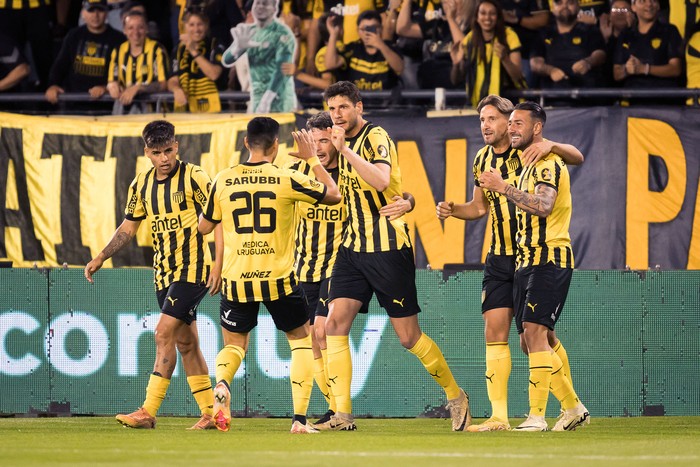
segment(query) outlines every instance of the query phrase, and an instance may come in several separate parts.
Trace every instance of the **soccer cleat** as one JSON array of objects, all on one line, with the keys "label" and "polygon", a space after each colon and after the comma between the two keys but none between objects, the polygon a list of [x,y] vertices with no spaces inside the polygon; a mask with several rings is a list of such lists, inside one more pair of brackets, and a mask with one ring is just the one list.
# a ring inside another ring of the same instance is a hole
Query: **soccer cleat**
[{"label": "soccer cleat", "polygon": [[590,423],[590,415],[585,406],[581,402],[575,408],[564,410],[552,430],[553,431],[574,431],[577,427],[585,425]]},{"label": "soccer cleat", "polygon": [[460,395],[454,399],[448,400],[447,408],[450,412],[452,423],[452,431],[464,431],[471,423],[472,418],[470,413],[469,404],[469,397],[460,387]]},{"label": "soccer cleat", "polygon": [[479,424],[470,425],[467,427],[467,431],[472,432],[478,432],[501,431],[507,431],[511,430],[509,423],[498,418],[492,417]]},{"label": "soccer cleat", "polygon": [[321,418],[311,425],[316,429],[324,431],[330,430],[330,421],[333,416],[335,412],[329,409]]},{"label": "soccer cleat", "polygon": [[291,428],[290,433],[297,434],[315,434],[320,433],[320,431],[307,422],[307,424],[302,424],[299,420],[295,420]]},{"label": "soccer cleat", "polygon": [[231,419],[230,406],[230,393],[229,389],[225,383],[219,382],[214,389],[214,396],[213,417],[216,428],[220,431],[227,432],[230,428]]},{"label": "soccer cleat", "polygon": [[[357,429],[356,425],[355,425],[353,416],[350,414],[345,414],[339,412],[332,416],[327,424],[328,428],[324,428],[330,431],[356,431]],[[318,429],[322,428],[316,427]]]},{"label": "soccer cleat", "polygon": [[548,426],[544,416],[529,415],[525,421],[516,427],[515,427],[514,431],[531,432],[541,432],[548,431]]},{"label": "soccer cleat", "polygon": [[152,416],[141,406],[139,409],[129,414],[119,414],[114,418],[125,427],[144,429],[154,429],[156,424],[156,418]]},{"label": "soccer cleat", "polygon": [[186,430],[203,430],[216,429],[216,425],[214,419],[211,415],[207,414],[203,414],[199,420],[191,427]]}]

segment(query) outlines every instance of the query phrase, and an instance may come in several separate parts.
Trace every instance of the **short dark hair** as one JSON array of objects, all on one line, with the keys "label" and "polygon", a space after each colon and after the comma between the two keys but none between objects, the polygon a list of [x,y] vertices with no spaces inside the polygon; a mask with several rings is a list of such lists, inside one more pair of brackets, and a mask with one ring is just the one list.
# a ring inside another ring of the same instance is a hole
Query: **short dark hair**
[{"label": "short dark hair", "polygon": [[175,129],[173,124],[165,120],[156,120],[147,124],[143,129],[142,136],[145,146],[149,148],[163,148],[175,142]]},{"label": "short dark hair", "polygon": [[515,109],[511,101],[507,99],[497,95],[492,94],[485,97],[478,103],[477,110],[480,113],[483,108],[488,105],[495,107],[501,114],[508,116]]},{"label": "short dark hair", "polygon": [[325,130],[332,127],[333,123],[331,118],[329,112],[323,111],[309,117],[306,123],[306,130],[310,131],[315,128],[321,130]]},{"label": "short dark hair", "polygon": [[517,104],[513,110],[522,110],[529,111],[532,118],[541,122],[544,127],[546,120],[546,114],[543,108],[538,104],[531,101],[527,101]]},{"label": "short dark hair", "polygon": [[334,97],[339,96],[347,97],[353,104],[356,104],[362,100],[359,89],[354,83],[347,81],[340,81],[331,85],[324,91],[323,95],[324,101],[328,102],[328,100]]},{"label": "short dark hair", "polygon": [[277,121],[269,117],[256,117],[248,122],[246,138],[247,136],[248,145],[252,148],[267,150],[271,148],[274,144],[276,139],[278,138],[280,125]]},{"label": "short dark hair", "polygon": [[382,22],[382,19],[380,13],[375,10],[366,10],[364,11],[358,15],[357,22],[358,27],[360,23],[365,20],[377,20],[381,26]]}]

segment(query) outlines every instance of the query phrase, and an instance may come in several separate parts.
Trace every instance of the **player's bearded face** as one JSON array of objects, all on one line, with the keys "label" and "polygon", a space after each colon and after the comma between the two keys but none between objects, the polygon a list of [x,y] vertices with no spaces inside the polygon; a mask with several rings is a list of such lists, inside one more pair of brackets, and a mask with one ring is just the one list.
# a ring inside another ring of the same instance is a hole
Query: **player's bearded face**
[{"label": "player's bearded face", "polygon": [[316,147],[316,154],[324,168],[329,169],[335,168],[337,165],[337,161],[338,153],[331,141],[331,130],[322,130],[314,127],[311,131]]},{"label": "player's bearded face", "polygon": [[495,146],[499,146],[509,138],[508,131],[508,120],[495,106],[487,105],[480,111],[481,132],[485,144]]},{"label": "player's bearded face", "polygon": [[515,110],[511,115],[508,126],[508,130],[510,135],[512,147],[516,149],[525,149],[530,145],[533,139],[534,131],[534,122],[527,111]]},{"label": "player's bearded face", "polygon": [[334,124],[343,127],[347,135],[351,137],[355,135],[361,122],[362,108],[362,102],[358,102],[357,104],[353,104],[350,99],[344,96],[336,96],[329,99],[327,103],[329,107],[332,120]]},{"label": "player's bearded face", "polygon": [[150,160],[156,170],[157,178],[161,180],[165,178],[172,172],[175,167],[178,153],[178,142],[172,142],[174,143],[158,148],[153,148],[145,147],[145,154]]}]

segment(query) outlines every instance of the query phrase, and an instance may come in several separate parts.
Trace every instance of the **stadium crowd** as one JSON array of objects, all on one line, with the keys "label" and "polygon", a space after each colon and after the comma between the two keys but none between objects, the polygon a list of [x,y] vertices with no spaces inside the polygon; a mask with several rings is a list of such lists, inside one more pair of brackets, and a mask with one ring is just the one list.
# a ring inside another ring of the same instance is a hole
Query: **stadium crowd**
[{"label": "stadium crowd", "polygon": [[[279,22],[289,27],[296,43],[294,54],[274,71],[293,81],[297,95],[312,89],[323,90],[334,81],[349,80],[363,91],[402,89],[464,89],[473,108],[484,96],[522,89],[612,88],[700,88],[700,5],[686,0],[232,0],[165,0],[147,2],[110,0],[0,0],[0,93],[45,92],[48,109],[62,105],[59,95],[65,92],[89,93],[88,101],[109,94],[115,103],[114,114],[149,111],[134,98],[141,93],[172,91],[175,111],[216,112],[223,108],[216,95],[223,90],[251,90],[250,66],[238,57],[228,72],[221,66],[222,53],[231,46],[236,25],[254,22],[255,5],[271,4]],[[17,102],[1,102],[0,110],[17,108]],[[262,47],[289,47],[285,39]],[[88,109],[105,103],[81,102]]]}]

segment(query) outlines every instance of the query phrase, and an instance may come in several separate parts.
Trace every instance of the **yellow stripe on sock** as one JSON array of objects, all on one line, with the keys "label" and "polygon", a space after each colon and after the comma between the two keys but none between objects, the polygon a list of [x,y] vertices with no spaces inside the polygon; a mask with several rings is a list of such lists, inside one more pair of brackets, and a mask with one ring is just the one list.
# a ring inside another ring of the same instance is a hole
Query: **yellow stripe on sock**
[{"label": "yellow stripe on sock", "polygon": [[545,416],[550,384],[552,376],[552,354],[549,350],[548,351],[533,352],[529,354],[529,389],[530,415]]},{"label": "yellow stripe on sock", "polygon": [[202,415],[213,415],[213,394],[211,380],[209,375],[195,375],[187,377],[187,381],[193,395],[200,409]]}]

